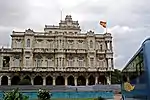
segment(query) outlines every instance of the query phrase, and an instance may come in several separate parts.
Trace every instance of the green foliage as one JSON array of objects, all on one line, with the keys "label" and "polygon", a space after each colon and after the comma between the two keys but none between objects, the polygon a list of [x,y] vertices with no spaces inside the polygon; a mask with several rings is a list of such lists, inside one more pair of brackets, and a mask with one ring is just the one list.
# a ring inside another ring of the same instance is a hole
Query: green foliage
[{"label": "green foliage", "polygon": [[39,89],[38,95],[36,96],[38,96],[38,100],[50,100],[51,96],[49,93],[50,92],[45,90]]},{"label": "green foliage", "polygon": [[17,90],[19,89],[15,89],[15,90],[10,91],[12,92],[6,92],[4,95],[4,100],[29,100],[29,97],[25,96],[21,93]]},{"label": "green foliage", "polygon": [[121,83],[122,75],[120,70],[116,69],[115,68],[114,72],[111,73],[111,83],[114,84],[120,84]]},{"label": "green foliage", "polygon": [[19,84],[20,85],[31,85],[31,84],[30,80],[26,79],[24,79],[20,81]]}]

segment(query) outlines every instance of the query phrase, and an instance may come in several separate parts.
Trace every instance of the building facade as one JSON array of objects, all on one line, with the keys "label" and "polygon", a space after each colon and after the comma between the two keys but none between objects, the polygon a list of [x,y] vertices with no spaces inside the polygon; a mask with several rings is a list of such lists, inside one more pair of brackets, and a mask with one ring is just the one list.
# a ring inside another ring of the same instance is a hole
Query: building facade
[{"label": "building facade", "polygon": [[109,74],[114,70],[113,63],[112,37],[110,33],[100,34],[95,34],[92,30],[85,33],[81,33],[81,30],[78,21],[73,21],[71,16],[67,15],[64,21],[61,20],[58,26],[50,25],[45,25],[44,32],[36,32],[30,29],[28,29],[23,32],[19,32],[13,31],[11,37],[11,48],[0,48],[0,85],[18,85],[21,80],[26,79],[30,81],[32,85],[75,85],[75,86],[79,85],[83,85],[106,84],[111,84],[111,74]]}]

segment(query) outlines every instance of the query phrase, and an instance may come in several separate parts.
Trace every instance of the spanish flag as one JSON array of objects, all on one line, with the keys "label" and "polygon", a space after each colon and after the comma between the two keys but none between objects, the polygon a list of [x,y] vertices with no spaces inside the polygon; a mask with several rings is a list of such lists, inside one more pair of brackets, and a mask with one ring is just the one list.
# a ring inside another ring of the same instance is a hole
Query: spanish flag
[{"label": "spanish flag", "polygon": [[100,25],[105,28],[106,28],[106,21],[100,21]]}]

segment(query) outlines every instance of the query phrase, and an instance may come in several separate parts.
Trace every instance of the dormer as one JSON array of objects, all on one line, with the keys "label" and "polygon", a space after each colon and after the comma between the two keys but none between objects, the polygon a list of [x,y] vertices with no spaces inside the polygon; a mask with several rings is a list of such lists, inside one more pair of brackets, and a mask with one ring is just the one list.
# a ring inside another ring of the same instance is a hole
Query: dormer
[{"label": "dormer", "polygon": [[72,16],[70,15],[66,15],[65,20],[61,20],[59,24],[60,29],[71,30],[76,30],[80,31],[81,30],[79,25],[78,21],[74,21],[72,20]]},{"label": "dormer", "polygon": [[33,35],[34,33],[34,31],[29,28],[30,29],[25,30],[25,35]]}]

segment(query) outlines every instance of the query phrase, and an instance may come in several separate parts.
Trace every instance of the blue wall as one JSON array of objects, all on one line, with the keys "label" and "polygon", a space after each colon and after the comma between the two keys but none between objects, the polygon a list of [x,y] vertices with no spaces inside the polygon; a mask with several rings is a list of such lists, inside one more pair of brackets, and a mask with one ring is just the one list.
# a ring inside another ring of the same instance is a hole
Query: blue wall
[{"label": "blue wall", "polygon": [[[93,92],[87,91],[89,92],[53,92],[51,93],[52,95],[51,99],[52,98],[96,98],[100,96],[104,98],[109,98],[113,99],[114,97],[114,93],[112,92]],[[37,98],[37,92],[23,92],[24,95],[29,96],[30,99],[34,99]],[[3,92],[0,92],[0,98],[3,98]]]}]

